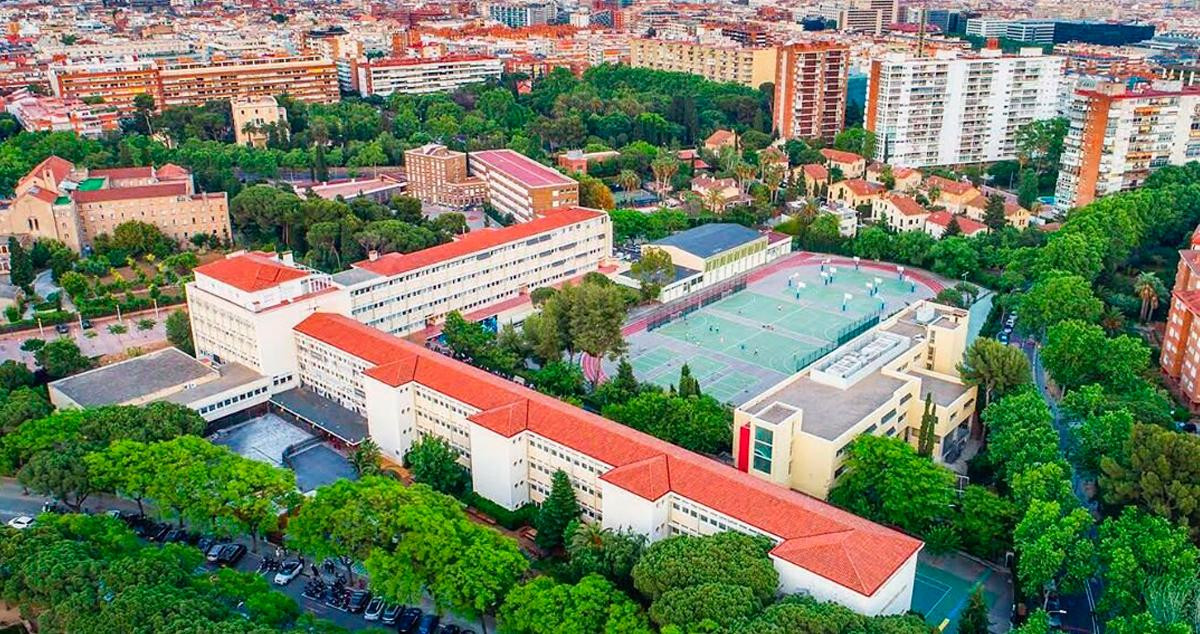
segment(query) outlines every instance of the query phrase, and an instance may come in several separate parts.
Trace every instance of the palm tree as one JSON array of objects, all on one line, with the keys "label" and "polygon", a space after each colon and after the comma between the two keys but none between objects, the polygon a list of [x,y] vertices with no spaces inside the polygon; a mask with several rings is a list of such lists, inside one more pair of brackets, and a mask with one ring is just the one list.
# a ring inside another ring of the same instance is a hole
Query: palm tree
[{"label": "palm tree", "polygon": [[719,214],[724,209],[725,203],[724,197],[720,188],[715,187],[706,192],[704,196],[704,204],[714,213]]},{"label": "palm tree", "polygon": [[740,193],[746,193],[749,181],[754,178],[757,171],[751,164],[740,162],[734,166],[734,175],[738,182]]},{"label": "palm tree", "polygon": [[770,163],[764,165],[762,169],[762,179],[764,183],[770,191],[770,200],[773,205],[776,201],[778,196],[778,191],[784,180],[785,168],[777,163]]},{"label": "palm tree", "polygon": [[1148,321],[1149,317],[1158,306],[1163,285],[1157,276],[1148,272],[1143,272],[1135,279],[1134,286],[1135,293],[1141,300],[1140,321],[1144,322]]},{"label": "palm tree", "polygon": [[380,466],[379,462],[381,453],[379,447],[372,438],[366,438],[360,444],[350,455],[350,461],[357,474],[361,476],[375,474],[380,471]]},{"label": "palm tree", "polygon": [[661,200],[672,179],[679,169],[679,163],[673,155],[665,154],[654,159],[651,163],[650,167],[655,179],[655,185]]},{"label": "palm tree", "polygon": [[631,191],[638,188],[641,183],[640,177],[635,171],[628,169],[622,169],[616,178],[616,183],[625,191]]},{"label": "palm tree", "polygon": [[602,527],[599,523],[585,522],[579,524],[570,537],[568,544],[568,552],[578,552],[586,550],[599,548],[609,541],[611,530]]},{"label": "palm tree", "polygon": [[813,196],[808,196],[805,200],[804,204],[800,209],[800,216],[806,220],[811,220],[820,212],[820,204],[817,198]]}]

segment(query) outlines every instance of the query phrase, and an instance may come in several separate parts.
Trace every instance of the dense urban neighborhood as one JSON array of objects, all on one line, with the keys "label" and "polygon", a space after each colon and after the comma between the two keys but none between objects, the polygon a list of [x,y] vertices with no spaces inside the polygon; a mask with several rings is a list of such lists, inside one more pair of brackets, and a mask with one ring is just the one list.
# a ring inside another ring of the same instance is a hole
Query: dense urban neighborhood
[{"label": "dense urban neighborhood", "polygon": [[1200,12],[1189,4],[1024,2],[552,0],[413,2],[134,0],[0,3],[0,633],[202,633],[609,634],[1200,634],[1200,187]]}]

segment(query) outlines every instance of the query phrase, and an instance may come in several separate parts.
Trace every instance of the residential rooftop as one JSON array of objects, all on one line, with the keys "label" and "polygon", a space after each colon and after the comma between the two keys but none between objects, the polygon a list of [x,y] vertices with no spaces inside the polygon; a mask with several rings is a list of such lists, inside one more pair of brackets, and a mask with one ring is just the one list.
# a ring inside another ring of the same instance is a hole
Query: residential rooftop
[{"label": "residential rooftop", "polygon": [[738,224],[728,223],[711,223],[680,232],[651,243],[658,246],[673,246],[698,257],[706,258],[754,241],[761,238],[762,234],[754,230]]}]

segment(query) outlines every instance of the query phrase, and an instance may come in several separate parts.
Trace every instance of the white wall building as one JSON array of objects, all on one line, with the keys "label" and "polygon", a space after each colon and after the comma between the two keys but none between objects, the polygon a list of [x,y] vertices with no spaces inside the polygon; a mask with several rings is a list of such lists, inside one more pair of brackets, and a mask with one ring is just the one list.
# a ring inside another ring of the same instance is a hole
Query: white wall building
[{"label": "white wall building", "polygon": [[992,48],[969,54],[953,51],[939,51],[932,57],[916,58],[898,52],[871,61],[865,127],[877,134],[876,159],[895,166],[914,167],[990,162],[1015,158],[1015,131],[1028,122],[1055,117],[1065,58],[1042,55],[1041,50],[1030,48],[1017,55],[1006,55]]},{"label": "white wall building", "polygon": [[905,613],[910,607],[920,541],[649,436],[338,315],[314,313],[294,327],[307,364],[299,370],[302,383],[313,373],[328,377],[362,367],[361,385],[370,434],[386,457],[398,462],[416,439],[427,434],[445,439],[461,454],[461,461],[470,469],[474,491],[508,509],[543,500],[549,492],[553,473],[562,469],[569,477],[586,518],[614,529],[634,530],[656,541],[674,534],[702,535],[729,530],[765,536],[776,544],[769,555],[780,574],[781,592],[807,592],[819,600],[835,601],[866,615]]},{"label": "white wall building", "polygon": [[356,84],[362,96],[380,95],[385,97],[394,93],[411,94],[421,94],[452,91],[462,86],[500,78],[503,68],[503,61],[493,57],[464,55],[429,59],[384,59],[353,63],[353,71],[357,79]]}]

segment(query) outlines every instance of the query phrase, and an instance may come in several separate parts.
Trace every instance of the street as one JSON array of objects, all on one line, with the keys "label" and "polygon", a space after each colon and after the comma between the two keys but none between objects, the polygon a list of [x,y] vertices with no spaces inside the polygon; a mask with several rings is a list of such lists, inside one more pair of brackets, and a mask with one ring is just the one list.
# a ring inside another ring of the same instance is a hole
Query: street
[{"label": "street", "polygon": [[[293,598],[304,610],[350,630],[357,630],[380,624],[365,621],[362,614],[352,614],[306,598],[302,596],[305,584],[311,577],[310,561],[306,561],[304,572],[286,586],[273,586],[279,591]],[[15,517],[25,515],[35,517],[39,514],[47,498],[43,496],[25,494],[24,489],[14,478],[0,478],[0,521],[5,522]],[[257,572],[264,554],[274,556],[276,546],[261,540],[259,544],[259,554],[250,550],[252,545],[249,539],[238,539],[249,550],[235,567],[240,571]],[[136,512],[136,504],[128,500],[104,495],[89,497],[83,506],[92,512],[99,513],[113,509]],[[468,621],[452,615],[444,615],[442,620],[476,632],[481,631],[480,622]],[[434,611],[433,603],[426,596],[418,607],[427,613]],[[494,620],[489,617],[487,621],[487,631],[494,631]],[[269,582],[273,579],[275,572],[263,573]],[[365,577],[358,575],[358,581],[365,582]],[[214,569],[215,565],[205,564]]]},{"label": "street", "polygon": [[[1092,577],[1086,586],[1083,593],[1071,595],[1063,594],[1060,599],[1061,608],[1067,613],[1062,615],[1063,626],[1069,631],[1094,633],[1099,631],[1095,618],[1095,597],[1099,595],[1103,587],[1097,577]],[[1013,344],[1019,346],[1029,358],[1035,384],[1046,402],[1053,416],[1053,424],[1058,434],[1060,450],[1065,458],[1071,445],[1071,424],[1060,413],[1057,400],[1048,392],[1046,371],[1042,365],[1036,340],[1028,339],[1014,339]],[[1072,464],[1071,468],[1072,488],[1082,507],[1086,509],[1095,517],[1098,511],[1096,503],[1088,497],[1084,484],[1084,480]],[[1095,525],[1090,531],[1095,539]]]},{"label": "street", "polygon": [[[34,367],[33,354],[21,350],[21,344],[28,338],[40,338],[49,341],[61,336],[68,336],[75,341],[84,355],[94,357],[122,352],[132,347],[140,347],[147,348],[166,341],[165,320],[174,307],[160,309],[159,318],[155,319],[153,312],[125,318],[124,323],[127,330],[124,334],[112,334],[107,328],[118,320],[115,316],[100,318],[92,320],[93,327],[87,331],[81,331],[78,320],[68,324],[70,331],[68,335],[58,335],[53,325],[46,325],[40,334],[36,331],[25,331],[0,335],[0,361],[11,360],[21,361],[30,367]],[[156,321],[150,330],[138,330],[137,321],[146,318]],[[94,336],[84,336],[82,332],[96,333]]]}]

